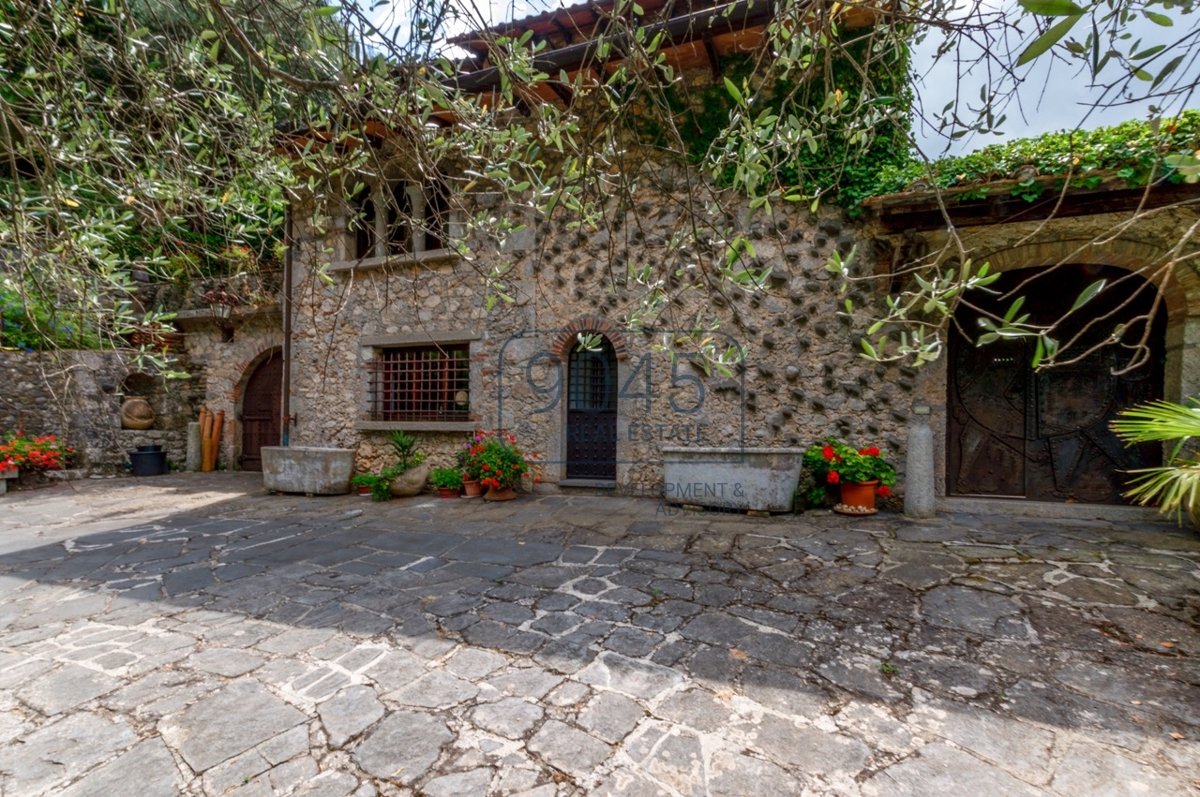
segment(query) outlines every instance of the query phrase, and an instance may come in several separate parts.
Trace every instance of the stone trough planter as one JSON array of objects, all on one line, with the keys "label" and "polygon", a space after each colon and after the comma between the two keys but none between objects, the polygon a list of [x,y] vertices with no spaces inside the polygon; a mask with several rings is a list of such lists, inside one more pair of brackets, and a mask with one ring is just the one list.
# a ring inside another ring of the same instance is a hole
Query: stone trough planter
[{"label": "stone trough planter", "polygon": [[261,448],[264,484],[266,489],[277,492],[313,495],[339,495],[349,493],[355,453],[350,449],[298,446],[286,447],[272,446]]},{"label": "stone trough planter", "polygon": [[667,447],[662,449],[664,464],[664,499],[669,503],[731,509],[771,512],[791,512],[793,507],[793,496],[798,484],[802,468],[803,448],[735,448]]},{"label": "stone trough planter", "polygon": [[19,469],[13,467],[9,468],[0,468],[0,496],[7,493],[9,480],[17,480],[19,476]]}]

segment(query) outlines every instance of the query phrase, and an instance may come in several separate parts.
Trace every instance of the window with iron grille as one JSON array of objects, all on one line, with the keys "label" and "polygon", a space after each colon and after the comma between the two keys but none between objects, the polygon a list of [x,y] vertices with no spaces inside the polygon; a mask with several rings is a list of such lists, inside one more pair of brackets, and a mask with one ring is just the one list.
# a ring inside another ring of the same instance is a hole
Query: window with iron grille
[{"label": "window with iron grille", "polygon": [[380,349],[370,368],[369,403],[370,421],[466,421],[470,419],[469,384],[469,352],[467,343]]},{"label": "window with iron grille", "polygon": [[349,224],[354,235],[356,257],[363,259],[393,255],[408,255],[443,249],[448,246],[449,218],[449,199],[446,186],[441,180],[424,186],[401,181],[366,187],[353,197],[354,215]]}]

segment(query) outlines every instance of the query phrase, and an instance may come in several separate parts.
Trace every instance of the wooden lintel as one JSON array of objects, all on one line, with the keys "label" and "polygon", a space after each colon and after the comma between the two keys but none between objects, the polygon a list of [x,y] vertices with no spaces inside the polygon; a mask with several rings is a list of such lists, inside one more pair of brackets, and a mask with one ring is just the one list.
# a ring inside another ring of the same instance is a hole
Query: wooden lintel
[{"label": "wooden lintel", "polygon": [[924,193],[905,202],[900,194],[889,197],[886,204],[875,204],[875,213],[883,230],[892,234],[913,231],[919,232],[945,228],[948,220],[957,227],[983,226],[1113,213],[1131,213],[1139,209],[1151,209],[1183,202],[1194,204],[1200,203],[1200,189],[1189,185],[1163,185],[1148,189],[1141,187],[1073,191],[1063,198],[1057,191],[1049,190],[1032,203],[1008,192],[990,194],[983,198],[967,200],[945,197],[945,214],[936,198]]}]

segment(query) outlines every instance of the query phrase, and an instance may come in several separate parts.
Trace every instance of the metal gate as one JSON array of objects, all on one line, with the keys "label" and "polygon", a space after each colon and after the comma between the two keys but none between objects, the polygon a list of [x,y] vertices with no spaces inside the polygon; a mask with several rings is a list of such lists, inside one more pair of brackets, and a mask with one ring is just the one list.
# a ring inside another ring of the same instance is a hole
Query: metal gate
[{"label": "metal gate", "polygon": [[[1020,497],[1037,500],[1119,504],[1126,477],[1121,471],[1160,464],[1162,451],[1154,444],[1125,448],[1107,426],[1121,409],[1162,396],[1165,310],[1159,308],[1150,331],[1151,360],[1131,373],[1117,376],[1112,373],[1130,363],[1131,351],[1123,346],[1106,346],[1078,362],[1035,373],[1030,366],[1035,344],[1029,339],[1002,341],[978,347],[957,332],[951,336],[948,383],[948,491],[952,494]],[[1121,320],[1128,322],[1123,341],[1138,340],[1146,326],[1137,317],[1150,311],[1157,289],[1127,271],[1107,266],[1060,266],[1020,288],[1031,323],[1048,324],[1064,316],[1085,287],[1102,278],[1110,285],[1054,334],[1060,342],[1082,334],[1073,347],[1078,354],[1110,335]],[[992,287],[1002,295],[1036,274],[1037,268],[1005,273]],[[974,295],[969,300],[981,310],[1002,314],[1014,297]],[[962,328],[978,336],[980,312],[964,308],[956,318]],[[1087,322],[1111,314],[1106,320],[1085,330]]]},{"label": "metal gate", "polygon": [[240,465],[243,470],[262,470],[261,447],[266,446],[275,446],[281,443],[282,356],[276,352],[258,366],[247,381],[242,403],[242,444]]},{"label": "metal gate", "polygon": [[606,480],[616,480],[617,404],[617,362],[613,346],[605,337],[597,345],[589,349],[579,342],[572,351],[568,359],[567,424],[567,477]]}]

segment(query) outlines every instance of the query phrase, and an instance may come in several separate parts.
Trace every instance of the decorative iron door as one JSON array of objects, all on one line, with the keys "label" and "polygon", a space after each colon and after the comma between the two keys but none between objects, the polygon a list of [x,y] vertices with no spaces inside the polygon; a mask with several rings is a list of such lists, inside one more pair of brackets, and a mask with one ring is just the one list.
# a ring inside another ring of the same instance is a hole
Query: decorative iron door
[{"label": "decorative iron door", "polygon": [[242,420],[242,452],[240,460],[241,468],[245,470],[262,470],[261,447],[280,445],[281,437],[282,359],[279,353],[275,353],[257,367],[247,382],[243,399]]},{"label": "decorative iron door", "polygon": [[613,347],[607,339],[601,339],[600,344],[593,348],[586,348],[578,343],[569,356],[567,376],[567,477],[609,480],[616,479],[617,411],[617,363]]},{"label": "decorative iron door", "polygon": [[[1075,362],[1035,373],[1030,367],[1035,345],[1029,340],[1000,341],[980,347],[956,333],[950,341],[948,413],[948,489],[951,494],[1023,497],[1036,500],[1120,503],[1126,475],[1121,471],[1160,464],[1161,452],[1154,444],[1125,448],[1107,427],[1121,409],[1162,396],[1165,311],[1159,309],[1147,339],[1152,351],[1148,362],[1127,374],[1113,375],[1131,362],[1132,350],[1121,345],[1104,347]],[[1049,324],[1063,317],[1086,286],[1105,278],[1109,286],[1053,334],[1061,342],[1080,335],[1072,350],[1079,355],[1111,334],[1120,321],[1128,323],[1122,341],[1137,341],[1145,330],[1145,321],[1135,319],[1150,311],[1157,289],[1123,270],[1104,266],[1059,267],[1019,289],[1032,324]],[[1005,273],[992,287],[1002,295],[970,297],[978,308],[1002,315],[1014,298],[1002,296],[1036,274],[1036,268]],[[957,319],[963,329],[977,335],[979,311],[961,311]],[[1105,320],[1086,329],[1087,322],[1099,318]]]}]

